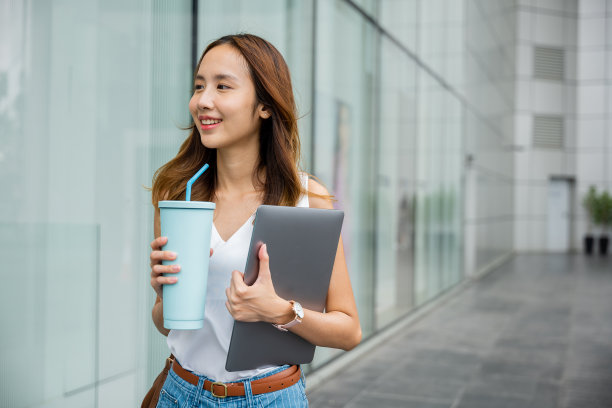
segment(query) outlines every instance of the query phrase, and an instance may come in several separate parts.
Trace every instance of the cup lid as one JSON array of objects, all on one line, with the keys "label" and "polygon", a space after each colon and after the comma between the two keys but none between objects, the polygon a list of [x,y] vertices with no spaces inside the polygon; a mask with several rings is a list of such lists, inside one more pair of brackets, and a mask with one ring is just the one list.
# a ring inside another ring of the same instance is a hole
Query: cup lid
[{"label": "cup lid", "polygon": [[175,208],[198,209],[215,209],[216,204],[212,202],[197,201],[171,200],[158,201],[158,208]]}]

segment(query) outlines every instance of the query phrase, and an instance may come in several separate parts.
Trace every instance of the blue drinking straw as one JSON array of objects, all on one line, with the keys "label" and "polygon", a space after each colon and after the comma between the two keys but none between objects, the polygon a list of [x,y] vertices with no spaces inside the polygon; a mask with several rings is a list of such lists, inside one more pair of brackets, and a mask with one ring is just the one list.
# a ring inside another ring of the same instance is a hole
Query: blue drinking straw
[{"label": "blue drinking straw", "polygon": [[188,181],[186,189],[186,201],[191,201],[190,196],[191,198],[191,187],[194,182],[208,169],[209,165],[205,164],[192,178]]}]

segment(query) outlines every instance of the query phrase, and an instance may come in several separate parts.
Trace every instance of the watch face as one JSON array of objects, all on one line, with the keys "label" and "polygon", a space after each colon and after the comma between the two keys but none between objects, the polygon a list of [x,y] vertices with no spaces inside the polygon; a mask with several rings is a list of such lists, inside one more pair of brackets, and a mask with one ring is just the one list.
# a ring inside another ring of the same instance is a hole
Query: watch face
[{"label": "watch face", "polygon": [[293,308],[298,317],[301,319],[304,317],[304,312],[302,307],[300,303],[296,302],[294,302]]}]

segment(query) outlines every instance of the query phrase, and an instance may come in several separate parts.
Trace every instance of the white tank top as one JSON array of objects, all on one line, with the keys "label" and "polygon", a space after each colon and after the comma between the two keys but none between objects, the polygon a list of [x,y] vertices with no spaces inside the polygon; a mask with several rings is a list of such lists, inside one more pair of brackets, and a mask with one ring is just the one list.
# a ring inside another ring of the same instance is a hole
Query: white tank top
[{"label": "white tank top", "polygon": [[[230,286],[231,274],[233,270],[244,271],[248,249],[253,228],[254,213],[227,241],[223,241],[213,224],[211,235],[211,246],[214,252],[210,259],[203,328],[196,330],[171,330],[167,338],[167,345],[183,368],[220,382],[230,382],[237,381],[264,373],[273,369],[278,366],[268,366],[246,371],[229,372],[225,370],[226,357],[228,352],[234,320],[225,305],[226,298],[225,289]],[[303,195],[297,203],[296,207],[309,207],[308,195]],[[308,186],[308,175],[300,172],[300,179],[306,191]]]}]

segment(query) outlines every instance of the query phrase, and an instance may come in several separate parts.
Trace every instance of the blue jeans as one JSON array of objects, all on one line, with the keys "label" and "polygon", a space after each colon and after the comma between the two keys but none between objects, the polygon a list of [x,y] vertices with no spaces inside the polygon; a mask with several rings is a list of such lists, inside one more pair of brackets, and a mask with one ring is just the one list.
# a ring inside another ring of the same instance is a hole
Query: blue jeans
[{"label": "blue jeans", "polygon": [[213,379],[198,375],[199,381],[197,387],[180,378],[171,368],[161,391],[157,408],[202,408],[213,407],[236,408],[250,408],[281,407],[294,408],[309,407],[305,391],[304,375],[297,383],[289,387],[275,392],[253,395],[251,389],[251,381],[266,377],[290,367],[286,365],[267,373],[244,380],[245,396],[239,396],[222,398],[214,397],[210,391],[204,390],[203,385],[205,380],[214,381]]}]

